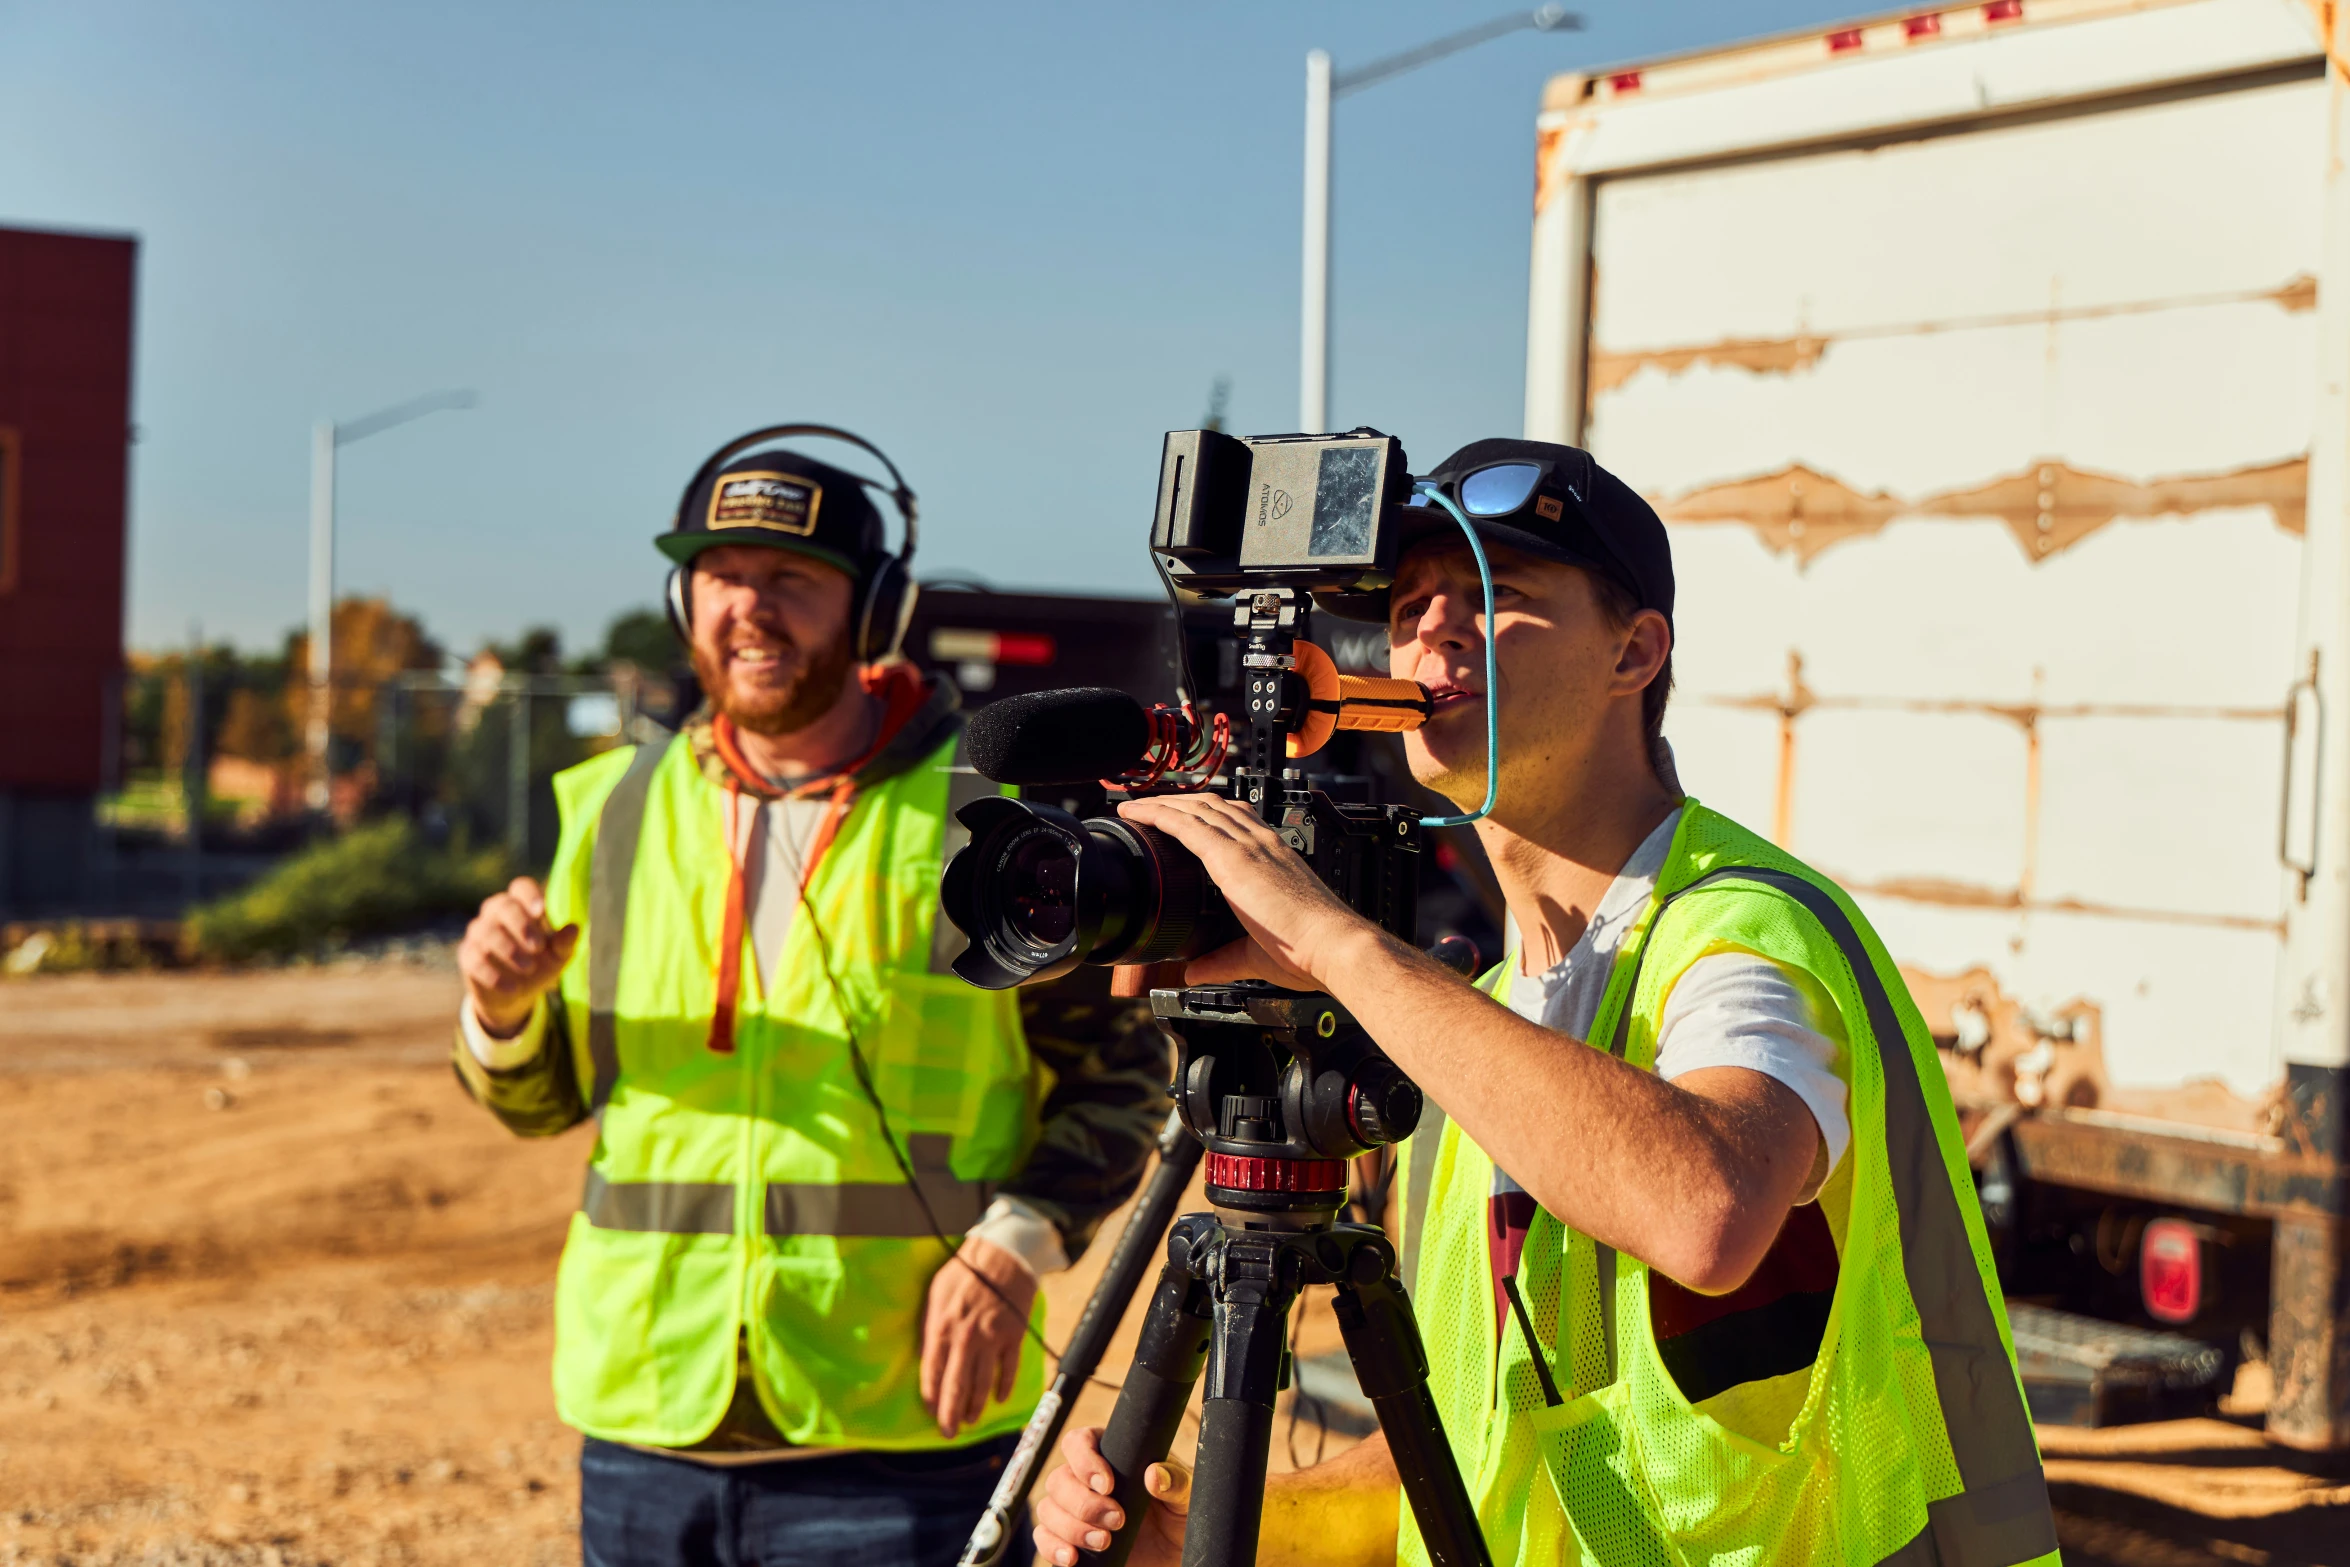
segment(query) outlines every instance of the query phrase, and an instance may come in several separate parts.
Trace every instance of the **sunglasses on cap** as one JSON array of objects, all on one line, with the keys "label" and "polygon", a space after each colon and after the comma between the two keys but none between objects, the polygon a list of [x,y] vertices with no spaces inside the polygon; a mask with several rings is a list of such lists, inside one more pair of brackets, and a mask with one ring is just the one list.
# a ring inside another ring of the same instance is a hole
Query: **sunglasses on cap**
[{"label": "sunglasses on cap", "polygon": [[[1466,516],[1482,519],[1517,519],[1508,525],[1533,534],[1597,567],[1639,598],[1639,579],[1607,537],[1592,524],[1584,508],[1591,480],[1587,466],[1579,470],[1550,462],[1520,458],[1505,458],[1460,473],[1420,482],[1448,491]],[[1566,492],[1565,502],[1553,499],[1536,506],[1536,518],[1517,517],[1548,479]],[[1431,504],[1426,493],[1416,490],[1408,504],[1425,507]]]},{"label": "sunglasses on cap", "polygon": [[[1482,517],[1510,516],[1521,509],[1547,475],[1547,464],[1514,460],[1499,462],[1437,482],[1453,492],[1453,497],[1467,515]],[[1431,503],[1425,494],[1415,491],[1408,504],[1425,507]]]}]

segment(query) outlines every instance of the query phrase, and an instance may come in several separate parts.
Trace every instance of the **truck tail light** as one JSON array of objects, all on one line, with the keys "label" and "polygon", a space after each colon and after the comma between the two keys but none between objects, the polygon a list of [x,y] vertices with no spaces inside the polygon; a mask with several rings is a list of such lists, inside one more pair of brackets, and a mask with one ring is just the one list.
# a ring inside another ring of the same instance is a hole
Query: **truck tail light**
[{"label": "truck tail light", "polygon": [[1991,0],[1983,8],[1983,16],[1986,23],[1994,24],[2018,21],[2023,18],[2023,0]]},{"label": "truck tail light", "polygon": [[1827,38],[1827,47],[1831,53],[1841,53],[1861,48],[1864,42],[1862,29],[1849,29],[1830,33]]},{"label": "truck tail light", "polygon": [[1632,71],[1614,75],[1610,79],[1610,86],[1613,93],[1619,95],[1634,92],[1640,88],[1642,81],[1641,72]]},{"label": "truck tail light", "polygon": [[1048,666],[1054,662],[1057,650],[1054,638],[1047,633],[1003,632],[997,634],[996,662],[1010,665],[1036,667]]},{"label": "truck tail light", "polygon": [[1053,664],[1058,649],[1054,638],[1048,633],[985,630],[939,627],[930,632],[930,656],[941,661],[998,664],[1028,667],[1044,667]]},{"label": "truck tail light", "polygon": [[2141,1239],[2140,1274],[2142,1301],[2147,1314],[2158,1322],[2175,1325],[2192,1321],[2200,1312],[2204,1293],[2201,1272],[2201,1246],[2198,1228],[2187,1221],[2167,1218],[2148,1222]]},{"label": "truck tail light", "polygon": [[1941,19],[1938,13],[1907,17],[1903,23],[1905,38],[1913,41],[1938,35],[1941,30]]}]

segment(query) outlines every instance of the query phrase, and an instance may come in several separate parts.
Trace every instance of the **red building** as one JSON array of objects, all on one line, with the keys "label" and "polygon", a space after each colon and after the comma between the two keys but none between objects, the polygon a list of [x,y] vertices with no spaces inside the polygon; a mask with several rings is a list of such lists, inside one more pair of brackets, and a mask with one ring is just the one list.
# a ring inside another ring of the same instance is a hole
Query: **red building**
[{"label": "red building", "polygon": [[122,665],[131,363],[137,244],[133,238],[0,229],[0,914],[36,913],[88,903],[97,862],[94,804],[113,764],[110,743]]}]

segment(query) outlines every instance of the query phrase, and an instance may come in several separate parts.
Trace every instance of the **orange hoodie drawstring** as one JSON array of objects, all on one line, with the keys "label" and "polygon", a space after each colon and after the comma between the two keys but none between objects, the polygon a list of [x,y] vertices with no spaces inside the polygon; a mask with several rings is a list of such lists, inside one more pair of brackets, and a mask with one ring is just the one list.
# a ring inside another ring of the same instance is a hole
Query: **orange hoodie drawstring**
[{"label": "orange hoodie drawstring", "polygon": [[[741,753],[732,722],[721,714],[713,720],[713,740],[728,773],[724,826],[729,871],[715,973],[715,1005],[706,1044],[716,1054],[733,1053],[741,984],[742,950],[746,920],[748,843],[739,823],[739,805],[746,781],[760,778]],[[811,798],[820,786],[830,789],[826,808],[803,856],[797,891],[803,902],[814,871],[836,838],[856,799],[856,776],[919,710],[923,693],[921,682],[908,666],[889,664],[860,674],[865,690],[885,697],[884,718],[874,742],[864,753],[834,774],[828,785],[823,781],[786,792],[781,799]]]}]

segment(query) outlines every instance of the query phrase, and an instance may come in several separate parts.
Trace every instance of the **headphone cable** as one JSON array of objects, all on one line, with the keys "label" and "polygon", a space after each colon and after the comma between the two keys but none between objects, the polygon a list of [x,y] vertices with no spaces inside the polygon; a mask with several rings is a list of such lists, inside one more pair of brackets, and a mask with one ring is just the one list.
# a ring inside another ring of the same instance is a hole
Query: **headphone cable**
[{"label": "headphone cable", "polygon": [[[820,965],[841,1018],[854,1077],[874,1112],[886,1146],[921,1211],[933,1238],[947,1254],[950,1262],[959,1265],[991,1293],[1020,1324],[1024,1336],[1057,1365],[1063,1358],[1062,1352],[1055,1348],[995,1282],[962,1257],[959,1247],[947,1237],[905,1153],[889,1124],[887,1113],[858,1040],[855,1024],[840,982],[834,971],[829,940],[816,916],[804,881],[798,891],[799,910],[818,946]],[[1087,1382],[1115,1393],[1123,1385],[1090,1375]]]}]

